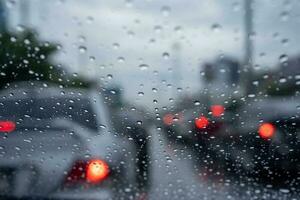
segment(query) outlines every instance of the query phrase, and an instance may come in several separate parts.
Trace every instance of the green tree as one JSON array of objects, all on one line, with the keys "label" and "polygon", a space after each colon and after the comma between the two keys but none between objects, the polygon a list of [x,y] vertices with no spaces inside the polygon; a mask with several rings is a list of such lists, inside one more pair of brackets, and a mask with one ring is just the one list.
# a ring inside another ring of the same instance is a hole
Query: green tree
[{"label": "green tree", "polygon": [[64,81],[64,77],[66,73],[63,68],[50,62],[50,58],[57,50],[56,45],[52,44],[48,42],[44,42],[39,40],[34,32],[30,30],[27,30],[23,32],[18,34],[14,34],[6,32],[0,33],[0,89],[12,82],[19,81],[46,81],[58,83]]}]

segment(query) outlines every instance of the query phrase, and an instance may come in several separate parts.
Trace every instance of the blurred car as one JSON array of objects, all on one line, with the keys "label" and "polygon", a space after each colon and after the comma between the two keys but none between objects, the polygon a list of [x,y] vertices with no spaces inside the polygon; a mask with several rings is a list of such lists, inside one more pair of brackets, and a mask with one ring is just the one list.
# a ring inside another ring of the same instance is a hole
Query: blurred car
[{"label": "blurred car", "polygon": [[183,110],[174,114],[168,113],[163,116],[163,126],[166,131],[172,139],[182,140],[186,143],[192,145],[200,146],[204,149],[208,149],[210,145],[215,138],[220,138],[225,137],[230,134],[231,130],[230,122],[231,122],[231,111],[225,111],[225,107],[222,105],[213,105],[207,108],[206,106],[198,106],[198,105]]},{"label": "blurred car", "polygon": [[136,154],[131,141],[127,140],[113,129],[108,121],[109,114],[100,95],[96,91],[73,89],[63,89],[46,85],[25,87],[18,85],[17,87],[3,90],[0,95],[0,189],[2,197],[15,197],[19,198],[28,197],[62,199],[116,199],[125,194],[129,196],[136,188],[135,158]]},{"label": "blurred car", "polygon": [[248,102],[247,105],[243,106],[238,113],[238,118],[235,124],[236,136],[232,138],[231,147],[228,153],[230,155],[232,162],[239,168],[253,175],[261,175],[274,178],[277,176],[282,176],[283,173],[289,176],[298,176],[300,164],[300,135],[299,102],[299,98],[295,97],[269,97],[258,101]]}]

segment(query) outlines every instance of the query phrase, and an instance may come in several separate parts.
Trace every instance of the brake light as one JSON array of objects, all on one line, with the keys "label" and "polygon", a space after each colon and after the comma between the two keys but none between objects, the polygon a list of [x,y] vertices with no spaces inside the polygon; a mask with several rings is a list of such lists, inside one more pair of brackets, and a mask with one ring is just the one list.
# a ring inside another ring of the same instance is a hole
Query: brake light
[{"label": "brake light", "polygon": [[169,126],[173,124],[173,120],[174,116],[171,114],[166,114],[165,116],[164,114],[163,121],[165,125],[169,125]]},{"label": "brake light", "polygon": [[0,132],[11,132],[15,130],[16,126],[16,124],[14,122],[10,121],[0,121]]},{"label": "brake light", "polygon": [[269,139],[269,138],[273,137],[273,136],[275,132],[275,126],[273,124],[269,123],[264,123],[260,125],[258,131],[259,134],[261,138],[265,139]]},{"label": "brake light", "polygon": [[68,184],[85,183],[89,183],[96,184],[101,182],[106,179],[110,172],[108,164],[104,161],[99,159],[94,159],[96,160],[86,161],[77,161],[69,173],[65,182]]},{"label": "brake light", "polygon": [[197,128],[202,129],[206,128],[209,124],[209,121],[206,117],[202,116],[200,117],[195,119],[195,124]]},{"label": "brake light", "polygon": [[103,180],[108,176],[109,172],[109,168],[107,164],[107,163],[102,160],[94,160],[90,162],[89,161],[86,171],[86,179],[88,182],[95,183],[101,182]]},{"label": "brake light", "polygon": [[212,115],[215,117],[221,117],[224,113],[225,109],[224,106],[220,105],[212,105],[211,108]]}]

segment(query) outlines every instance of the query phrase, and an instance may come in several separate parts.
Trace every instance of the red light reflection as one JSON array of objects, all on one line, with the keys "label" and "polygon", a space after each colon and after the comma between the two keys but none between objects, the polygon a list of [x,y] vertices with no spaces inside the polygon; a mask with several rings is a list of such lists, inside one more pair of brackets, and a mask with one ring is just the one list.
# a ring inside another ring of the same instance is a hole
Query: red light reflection
[{"label": "red light reflection", "polygon": [[264,123],[260,125],[258,132],[261,138],[267,139],[272,137],[273,136],[275,132],[275,128],[273,124],[269,123]]},{"label": "red light reflection", "polygon": [[86,170],[86,180],[91,183],[97,183],[103,180],[108,176],[109,172],[109,168],[106,162],[105,162],[101,160],[94,160],[90,162],[89,163]]},{"label": "red light reflection", "polygon": [[10,121],[0,121],[0,132],[11,132],[15,130],[16,126],[16,124],[14,122]]},{"label": "red light reflection", "polygon": [[215,117],[221,117],[225,110],[224,106],[220,105],[212,105],[211,108],[212,115]]},{"label": "red light reflection", "polygon": [[202,116],[200,117],[195,119],[195,124],[197,128],[202,129],[206,128],[208,126],[209,122],[209,121],[206,117]]},{"label": "red light reflection", "polygon": [[173,124],[173,120],[174,116],[171,114],[166,114],[163,118],[163,120],[164,124],[169,125],[169,126]]}]

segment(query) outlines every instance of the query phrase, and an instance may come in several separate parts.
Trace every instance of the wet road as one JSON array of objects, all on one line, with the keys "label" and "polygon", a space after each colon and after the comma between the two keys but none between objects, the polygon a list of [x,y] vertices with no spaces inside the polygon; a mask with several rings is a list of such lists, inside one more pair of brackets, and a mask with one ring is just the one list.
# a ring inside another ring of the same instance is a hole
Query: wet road
[{"label": "wet road", "polygon": [[199,156],[195,155],[188,147],[181,145],[174,146],[174,144],[166,139],[163,132],[152,128],[151,146],[152,174],[152,186],[149,195],[149,199],[161,199],[165,200],[170,199],[203,199],[212,200],[237,199],[241,200],[246,199],[287,199],[292,200],[300,199],[300,195],[292,190],[299,191],[299,188],[290,188],[289,185],[274,189],[269,185],[265,186],[249,181],[249,178],[245,177],[238,181],[234,179],[234,176],[229,177],[221,175],[224,173],[216,171],[212,172],[205,167],[204,163],[205,157],[202,162],[201,156],[199,162],[194,162]]}]

